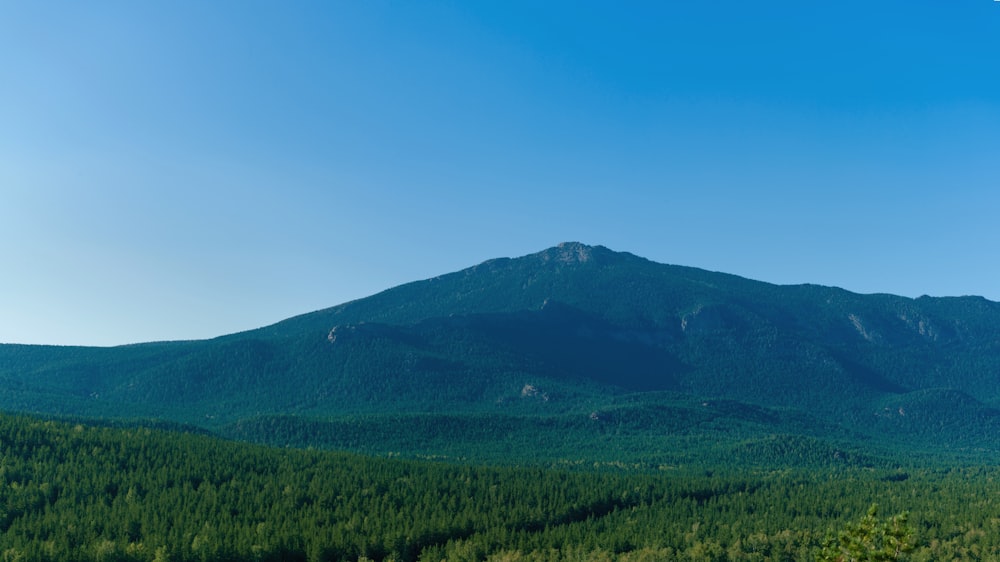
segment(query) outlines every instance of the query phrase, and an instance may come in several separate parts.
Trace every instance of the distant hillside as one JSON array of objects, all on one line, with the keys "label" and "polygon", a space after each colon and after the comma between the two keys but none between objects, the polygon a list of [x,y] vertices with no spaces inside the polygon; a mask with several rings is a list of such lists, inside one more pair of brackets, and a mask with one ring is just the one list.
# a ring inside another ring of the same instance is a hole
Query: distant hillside
[{"label": "distant hillside", "polygon": [[574,420],[644,405],[728,401],[761,414],[751,433],[759,437],[787,433],[827,438],[836,427],[841,439],[870,438],[927,448],[947,446],[979,451],[1000,451],[1000,304],[977,297],[911,299],[885,294],[863,295],[819,285],[779,286],[699,269],[655,263],[634,255],[568,242],[527,257],[491,260],[458,272],[403,285],[363,299],[297,317],[264,328],[202,341],[155,343],[109,348],[0,345],[0,408],[11,411],[84,416],[156,418],[219,428],[245,421],[292,415],[311,420],[368,419],[372,416],[429,414],[493,416],[508,420],[553,417]]}]

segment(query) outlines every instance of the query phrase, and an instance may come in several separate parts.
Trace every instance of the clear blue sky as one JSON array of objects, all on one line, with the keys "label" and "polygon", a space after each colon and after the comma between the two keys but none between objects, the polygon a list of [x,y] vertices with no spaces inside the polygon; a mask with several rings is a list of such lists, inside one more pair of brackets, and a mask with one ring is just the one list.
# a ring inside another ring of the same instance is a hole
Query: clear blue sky
[{"label": "clear blue sky", "polygon": [[0,342],[106,345],[155,340],[204,338],[256,327],[498,257],[525,255],[571,239],[660,260],[783,284],[808,282],[905,296],[978,294],[1000,301],[1000,2],[981,0],[792,2],[700,1],[615,2],[135,1],[0,2]]}]

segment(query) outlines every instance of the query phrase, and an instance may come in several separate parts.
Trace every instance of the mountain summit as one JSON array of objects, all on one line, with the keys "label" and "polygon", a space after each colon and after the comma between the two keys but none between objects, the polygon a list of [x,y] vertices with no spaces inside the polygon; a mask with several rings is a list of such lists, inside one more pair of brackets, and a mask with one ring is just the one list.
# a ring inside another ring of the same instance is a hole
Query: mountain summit
[{"label": "mountain summit", "polygon": [[540,258],[543,262],[551,262],[571,264],[574,263],[586,263],[592,261],[595,257],[607,259],[615,257],[620,257],[627,254],[617,254],[602,246],[593,247],[577,242],[564,242],[555,247],[542,251],[535,255]]},{"label": "mountain summit", "polygon": [[865,435],[893,433],[908,439],[960,441],[971,447],[995,447],[1000,401],[1000,305],[978,297],[912,299],[889,295],[862,295],[818,285],[779,286],[694,268],[661,264],[599,246],[568,242],[528,256],[490,260],[464,270],[396,287],[372,296],[297,317],[264,328],[204,341],[145,344],[113,348],[70,348],[0,345],[0,407],[7,410],[79,415],[153,417],[212,427],[256,417],[294,414],[319,418],[436,412],[476,415],[588,415],[624,404],[654,404],[668,396],[698,404],[740,403],[740,412],[779,417],[789,414]]}]

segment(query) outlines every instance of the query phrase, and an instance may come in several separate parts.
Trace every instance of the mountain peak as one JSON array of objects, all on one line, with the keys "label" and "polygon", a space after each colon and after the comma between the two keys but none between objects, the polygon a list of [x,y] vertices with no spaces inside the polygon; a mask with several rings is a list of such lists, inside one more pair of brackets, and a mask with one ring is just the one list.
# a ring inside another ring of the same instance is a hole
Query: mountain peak
[{"label": "mountain peak", "polygon": [[554,247],[548,249],[536,254],[539,257],[545,262],[552,262],[568,264],[578,264],[593,261],[598,255],[612,253],[608,249],[601,246],[591,246],[583,244],[579,242],[563,242]]}]

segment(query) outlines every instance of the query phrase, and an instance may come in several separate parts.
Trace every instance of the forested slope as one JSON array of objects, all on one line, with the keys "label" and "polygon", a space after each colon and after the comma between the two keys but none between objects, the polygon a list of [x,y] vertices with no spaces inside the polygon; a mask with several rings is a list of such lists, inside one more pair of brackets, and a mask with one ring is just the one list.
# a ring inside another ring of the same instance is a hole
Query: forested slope
[{"label": "forested slope", "polygon": [[0,559],[41,561],[264,560],[541,560],[814,560],[826,536],[862,516],[873,501],[887,514],[909,510],[914,549],[909,560],[991,560],[1000,555],[1000,506],[995,499],[997,469],[869,468],[826,468],[809,470],[688,472],[664,467],[649,473],[622,470],[573,472],[520,468],[493,468],[371,458],[338,453],[266,448],[186,433],[137,428],[109,428],[0,415]]},{"label": "forested slope", "polygon": [[742,405],[738,410],[762,409],[774,420],[796,420],[794,424],[764,431],[835,438],[851,434],[906,445],[996,451],[1000,425],[1000,304],[975,297],[909,299],[890,295],[861,295],[817,285],[779,286],[699,269],[654,263],[627,253],[570,243],[520,258],[491,260],[461,271],[397,287],[372,296],[254,330],[203,341],[154,343],[110,348],[77,348],[0,345],[0,408],[12,411],[69,415],[159,418],[217,428],[275,415],[334,421],[375,415],[422,414],[584,417],[607,410],[621,411],[621,402],[659,404],[665,392],[697,402],[731,401]]}]

